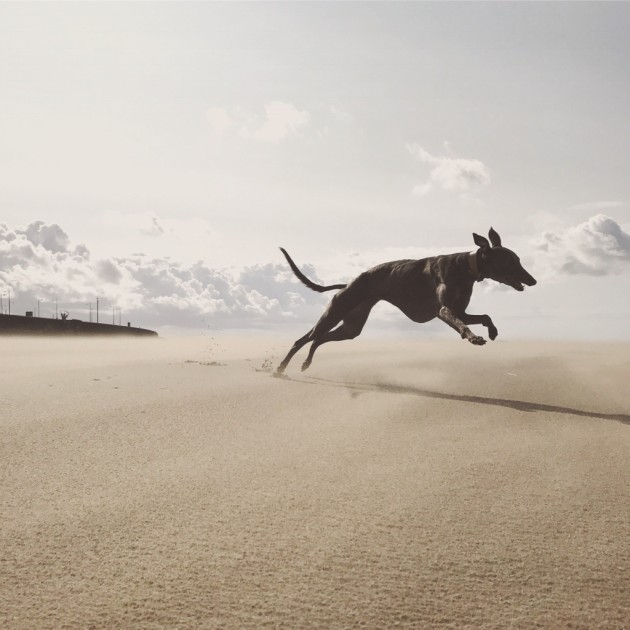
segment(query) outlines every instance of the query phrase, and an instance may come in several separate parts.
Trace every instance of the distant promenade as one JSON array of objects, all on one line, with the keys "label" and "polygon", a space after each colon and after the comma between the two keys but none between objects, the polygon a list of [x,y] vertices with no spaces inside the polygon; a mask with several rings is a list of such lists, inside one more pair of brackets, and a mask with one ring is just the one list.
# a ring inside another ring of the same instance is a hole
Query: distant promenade
[{"label": "distant promenade", "polygon": [[73,319],[58,319],[1,314],[0,319],[0,335],[9,335],[22,334],[35,335],[39,334],[46,335],[123,335],[146,336],[158,336],[156,331],[136,327],[89,322]]}]

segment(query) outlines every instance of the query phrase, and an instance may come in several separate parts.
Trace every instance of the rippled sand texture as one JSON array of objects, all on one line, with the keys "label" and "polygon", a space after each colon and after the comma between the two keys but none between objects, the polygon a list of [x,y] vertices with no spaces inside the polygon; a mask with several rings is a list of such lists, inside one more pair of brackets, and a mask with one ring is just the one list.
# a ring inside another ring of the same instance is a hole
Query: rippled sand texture
[{"label": "rippled sand texture", "polygon": [[321,347],[310,371],[302,375],[299,355],[283,380],[270,377],[265,359],[279,360],[291,341],[130,340],[46,341],[2,339],[0,491],[1,497],[0,627],[13,629],[76,628],[547,628],[628,628],[630,593],[630,346],[493,343],[481,349],[459,341],[391,343],[363,340]]}]

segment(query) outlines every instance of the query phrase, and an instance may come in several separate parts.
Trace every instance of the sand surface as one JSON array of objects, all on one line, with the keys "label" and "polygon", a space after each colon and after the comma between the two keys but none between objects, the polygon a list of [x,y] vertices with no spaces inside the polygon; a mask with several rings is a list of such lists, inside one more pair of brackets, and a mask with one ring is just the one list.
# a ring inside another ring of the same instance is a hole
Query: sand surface
[{"label": "sand surface", "polygon": [[0,339],[0,519],[0,627],[13,629],[78,628],[630,628],[630,345],[496,343],[480,348],[461,342],[380,342],[361,339],[320,348],[310,372],[300,374],[301,353],[289,367],[286,379],[272,378],[265,368],[283,355],[292,339],[66,340]]}]

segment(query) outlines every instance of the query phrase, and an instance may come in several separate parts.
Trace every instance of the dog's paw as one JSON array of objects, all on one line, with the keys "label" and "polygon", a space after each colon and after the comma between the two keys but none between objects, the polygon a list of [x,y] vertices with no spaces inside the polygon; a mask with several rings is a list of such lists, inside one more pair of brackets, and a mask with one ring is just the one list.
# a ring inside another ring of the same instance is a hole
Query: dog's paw
[{"label": "dog's paw", "polygon": [[307,360],[306,362],[305,360],[301,367],[301,371],[303,372],[307,370],[310,367],[311,363],[311,362]]},{"label": "dog's paw", "polygon": [[488,331],[488,335],[490,339],[494,341],[498,335],[498,330],[495,328],[490,328]]},{"label": "dog's paw", "polygon": [[473,336],[469,338],[470,343],[474,345],[485,345],[487,340],[480,336]]}]

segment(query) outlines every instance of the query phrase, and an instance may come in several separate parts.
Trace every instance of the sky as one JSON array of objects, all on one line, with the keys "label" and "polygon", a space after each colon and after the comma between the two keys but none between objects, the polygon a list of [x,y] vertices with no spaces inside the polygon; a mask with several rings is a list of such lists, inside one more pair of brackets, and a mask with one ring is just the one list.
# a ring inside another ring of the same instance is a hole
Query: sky
[{"label": "sky", "polygon": [[[306,332],[321,313],[329,296],[316,295],[296,282],[277,248],[283,245],[310,276],[326,283],[343,282],[380,261],[474,250],[472,232],[486,234],[492,225],[540,282],[522,294],[488,281],[477,285],[469,312],[491,314],[502,338],[630,340],[630,66],[630,3],[201,3],[22,3],[0,3],[0,292],[6,312],[10,294],[14,314],[40,308],[42,316],[54,315],[55,305],[85,320],[98,295],[104,311],[133,323],[162,330],[244,328]],[[367,330],[433,336],[454,334],[442,322],[414,326],[391,308],[379,305]]]}]

